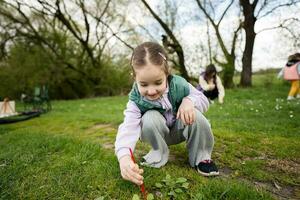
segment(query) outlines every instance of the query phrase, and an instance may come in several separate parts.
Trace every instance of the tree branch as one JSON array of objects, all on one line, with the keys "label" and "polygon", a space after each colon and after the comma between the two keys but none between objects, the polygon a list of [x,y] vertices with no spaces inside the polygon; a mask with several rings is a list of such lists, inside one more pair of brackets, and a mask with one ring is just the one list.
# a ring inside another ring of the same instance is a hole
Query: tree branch
[{"label": "tree branch", "polygon": [[225,15],[231,6],[233,4],[234,0],[231,0],[231,1],[222,14],[220,19],[219,20],[217,24],[218,27],[219,25],[223,19]]},{"label": "tree branch", "polygon": [[281,23],[277,26],[266,28],[262,29],[256,33],[258,34],[262,32],[276,29],[281,28],[288,30],[295,38],[297,36],[287,27],[290,27],[284,24],[290,21],[295,21],[299,23],[300,23],[300,19],[296,18],[289,18],[287,19],[286,19]]},{"label": "tree branch", "polygon": [[283,4],[280,4],[274,7],[270,10],[261,16],[257,16],[258,19],[260,19],[272,13],[276,10],[282,7],[291,6],[296,4],[300,2],[300,0],[292,0],[291,2]]}]

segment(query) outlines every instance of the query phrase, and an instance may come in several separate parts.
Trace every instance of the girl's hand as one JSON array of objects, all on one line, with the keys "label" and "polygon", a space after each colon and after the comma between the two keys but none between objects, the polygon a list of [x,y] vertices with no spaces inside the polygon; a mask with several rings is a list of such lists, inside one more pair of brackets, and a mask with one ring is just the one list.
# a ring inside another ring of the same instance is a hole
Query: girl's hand
[{"label": "girl's hand", "polygon": [[181,119],[185,125],[190,125],[194,123],[195,121],[195,110],[193,102],[189,99],[188,98],[184,98],[178,110],[176,119]]},{"label": "girl's hand", "polygon": [[220,104],[223,104],[224,102],[223,98],[219,98],[218,100]]},{"label": "girl's hand", "polygon": [[213,84],[209,84],[209,90],[211,90],[215,89],[216,85],[215,87],[215,84],[211,83]]},{"label": "girl's hand", "polygon": [[130,181],[138,185],[141,185],[143,182],[143,177],[141,174],[143,173],[143,169],[139,169],[139,166],[133,162],[130,156],[128,155],[121,157],[121,159],[119,161],[121,174],[123,178],[124,179]]}]

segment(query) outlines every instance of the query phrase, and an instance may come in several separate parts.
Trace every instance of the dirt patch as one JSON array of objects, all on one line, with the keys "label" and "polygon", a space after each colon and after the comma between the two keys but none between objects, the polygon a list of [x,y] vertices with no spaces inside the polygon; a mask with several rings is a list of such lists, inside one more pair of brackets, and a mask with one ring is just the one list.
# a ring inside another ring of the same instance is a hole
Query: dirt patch
[{"label": "dirt patch", "polygon": [[227,167],[223,167],[225,168],[220,168],[219,171],[221,176],[224,177],[229,177],[233,172],[234,171]]},{"label": "dirt patch", "polygon": [[299,162],[296,162],[292,160],[282,159],[271,159],[267,160],[267,166],[271,168],[275,168],[280,170],[286,173],[297,174],[299,174],[300,164]]},{"label": "dirt patch", "polygon": [[85,130],[83,134],[82,133],[82,137],[88,138],[92,140],[97,143],[101,144],[102,147],[106,149],[113,150],[114,150],[114,143],[115,137],[117,130],[112,124],[95,124],[95,125]]},{"label": "dirt patch", "polygon": [[[247,183],[254,186],[258,192],[259,191],[264,190],[269,192],[275,199],[285,200],[290,199],[300,199],[300,190],[297,186],[285,185],[281,185],[277,180],[273,181],[263,182],[252,180],[247,179],[247,177],[238,177],[239,180]],[[220,173],[220,178],[222,178],[225,180],[229,178],[234,174],[234,170],[231,169],[227,167],[224,167],[219,169]]]},{"label": "dirt patch", "polygon": [[115,132],[118,130],[111,124],[95,124],[95,125],[88,129],[88,131],[91,131],[92,132],[96,130],[100,130],[104,132]]},{"label": "dirt patch", "polygon": [[280,184],[275,181],[272,182],[274,183],[268,182],[259,182],[255,181],[254,183],[256,190],[260,190],[263,189],[269,192],[277,199],[283,200],[292,199],[298,199],[296,192],[295,194],[296,188],[297,187],[291,186],[284,186],[278,185]]},{"label": "dirt patch", "polygon": [[188,159],[183,157],[181,156],[180,156],[170,153],[169,156],[168,160],[173,162],[177,161],[175,162],[181,162],[182,163],[186,161]]},{"label": "dirt patch", "polygon": [[113,143],[105,142],[106,143],[102,143],[101,146],[106,149],[114,149],[114,144]]}]

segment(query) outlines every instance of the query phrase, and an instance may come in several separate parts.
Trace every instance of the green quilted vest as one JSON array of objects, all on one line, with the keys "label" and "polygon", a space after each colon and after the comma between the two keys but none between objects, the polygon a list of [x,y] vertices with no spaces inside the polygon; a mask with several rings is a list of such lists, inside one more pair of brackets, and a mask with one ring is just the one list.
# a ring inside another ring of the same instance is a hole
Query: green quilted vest
[{"label": "green quilted vest", "polygon": [[[176,113],[181,103],[183,98],[189,95],[190,92],[188,82],[183,78],[179,76],[175,75],[169,75],[168,78],[169,90],[168,94],[168,98],[172,106],[174,114],[175,113]],[[136,83],[134,83],[133,87],[130,93],[129,94],[129,99],[134,102],[136,103],[142,114],[149,110],[156,110],[163,114],[166,111],[160,106],[162,105],[155,104],[150,101],[145,100],[140,94]]]}]

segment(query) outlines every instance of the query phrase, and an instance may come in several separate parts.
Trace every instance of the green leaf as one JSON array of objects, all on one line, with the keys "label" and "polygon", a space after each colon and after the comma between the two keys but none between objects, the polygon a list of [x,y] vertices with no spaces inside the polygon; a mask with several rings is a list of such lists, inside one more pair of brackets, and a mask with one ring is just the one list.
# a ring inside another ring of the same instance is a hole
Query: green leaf
[{"label": "green leaf", "polygon": [[182,184],[182,187],[186,189],[188,189],[189,183],[186,182]]},{"label": "green leaf", "polygon": [[160,183],[155,183],[155,186],[158,188],[162,188],[164,186]]},{"label": "green leaf", "polygon": [[168,195],[169,196],[174,196],[175,198],[176,194],[173,190],[169,192]]},{"label": "green leaf", "polygon": [[178,178],[177,177],[176,183],[183,183],[187,182],[187,179],[182,177]]},{"label": "green leaf", "polygon": [[173,185],[172,184],[171,181],[166,181],[166,185],[169,186]]},{"label": "green leaf", "polygon": [[166,178],[167,182],[169,180],[171,180],[171,176],[168,174],[167,173]]},{"label": "green leaf", "polygon": [[235,176],[238,176],[239,175],[239,171],[237,169],[234,173]]},{"label": "green leaf", "polygon": [[101,197],[98,197],[94,200],[104,200],[105,197],[103,196],[99,196]]},{"label": "green leaf", "polygon": [[201,193],[197,193],[194,197],[196,198],[194,199],[200,200],[204,200],[205,198],[205,196]]},{"label": "green leaf", "polygon": [[132,200],[140,200],[139,196],[136,194],[134,194],[132,198]]},{"label": "green leaf", "polygon": [[184,191],[182,189],[178,188],[176,188],[175,191],[177,193],[182,193]]},{"label": "green leaf", "polygon": [[147,200],[154,200],[154,195],[151,193],[150,192],[147,196]]}]

